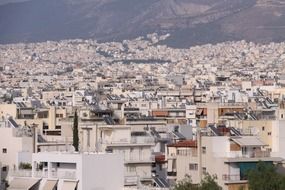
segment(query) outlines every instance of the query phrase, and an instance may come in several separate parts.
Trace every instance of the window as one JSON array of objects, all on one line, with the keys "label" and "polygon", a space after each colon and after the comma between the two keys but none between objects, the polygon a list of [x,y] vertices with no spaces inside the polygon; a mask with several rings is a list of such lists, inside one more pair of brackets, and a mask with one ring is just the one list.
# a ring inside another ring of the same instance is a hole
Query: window
[{"label": "window", "polygon": [[3,154],[6,154],[7,152],[7,148],[3,148],[2,151]]},{"label": "window", "polygon": [[285,115],[281,114],[281,118],[285,117],[283,116]]},{"label": "window", "polygon": [[3,167],[2,170],[4,172],[8,171],[7,170],[7,167]]},{"label": "window", "polygon": [[131,166],[129,167],[128,168],[128,172],[136,172],[136,167]]},{"label": "window", "polygon": [[206,154],[206,147],[202,147],[202,153],[205,154]]},{"label": "window", "polygon": [[190,162],[189,166],[189,170],[193,170],[197,171],[198,169],[198,164],[191,164]]},{"label": "window", "polygon": [[271,136],[271,132],[268,132],[268,136]]},{"label": "window", "polygon": [[56,129],[60,130],[61,128],[61,126],[60,125],[56,125],[55,128]]},{"label": "window", "polygon": [[204,167],[202,168],[202,172],[204,175],[208,172],[207,171],[206,167]]},{"label": "window", "polygon": [[262,128],[262,131],[266,130],[265,129],[264,125]]}]

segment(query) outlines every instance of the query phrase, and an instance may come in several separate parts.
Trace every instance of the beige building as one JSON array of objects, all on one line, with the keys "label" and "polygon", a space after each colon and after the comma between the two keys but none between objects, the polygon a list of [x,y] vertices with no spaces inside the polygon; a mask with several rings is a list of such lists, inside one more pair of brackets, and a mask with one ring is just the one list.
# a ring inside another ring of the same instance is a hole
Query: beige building
[{"label": "beige building", "polygon": [[283,159],[279,157],[271,157],[269,149],[266,149],[266,144],[261,141],[258,137],[254,136],[213,136],[203,135],[197,138],[197,142],[193,141],[187,142],[180,142],[169,146],[167,154],[168,166],[168,179],[173,183],[178,180],[182,180],[186,175],[190,176],[194,183],[199,183],[205,174],[216,175],[218,184],[225,190],[238,190],[241,188],[248,188],[247,184],[246,173],[248,169],[254,168],[259,161],[263,161],[274,164],[281,163]]},{"label": "beige building", "polygon": [[18,168],[21,162],[22,163],[31,163],[32,155],[34,146],[33,143],[33,138],[31,133],[26,131],[28,130],[23,128],[19,129],[10,127],[0,127],[0,133],[6,135],[2,135],[0,139],[0,159],[2,162],[3,166],[7,166],[9,170],[13,170]]}]

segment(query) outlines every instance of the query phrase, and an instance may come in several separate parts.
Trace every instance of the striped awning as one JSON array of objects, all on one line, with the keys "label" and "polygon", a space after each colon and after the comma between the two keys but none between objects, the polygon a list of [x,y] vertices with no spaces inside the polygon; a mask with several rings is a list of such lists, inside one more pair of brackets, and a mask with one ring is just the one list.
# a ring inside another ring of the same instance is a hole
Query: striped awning
[{"label": "striped awning", "polygon": [[45,184],[44,185],[43,189],[41,190],[53,190],[57,185],[58,181],[56,180],[47,180]]},{"label": "striped awning", "polygon": [[14,178],[9,184],[9,186],[7,190],[29,190],[39,182],[40,182],[40,179],[36,179],[20,178]]},{"label": "striped awning", "polygon": [[78,182],[79,181],[66,181],[68,180],[64,181],[62,186],[61,190],[75,190],[77,186]]}]

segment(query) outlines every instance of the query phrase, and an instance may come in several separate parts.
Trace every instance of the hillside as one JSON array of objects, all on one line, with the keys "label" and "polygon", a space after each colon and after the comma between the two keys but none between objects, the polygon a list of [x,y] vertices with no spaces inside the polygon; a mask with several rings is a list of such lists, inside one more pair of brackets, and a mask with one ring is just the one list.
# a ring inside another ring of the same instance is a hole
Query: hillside
[{"label": "hillside", "polygon": [[161,33],[170,33],[171,37],[165,42],[170,45],[180,47],[186,47],[193,45],[208,43],[215,43],[227,40],[237,40],[244,39],[257,42],[280,41],[285,40],[285,5],[282,1],[272,0],[174,0],[82,0],[31,0],[26,2],[12,3],[0,6],[0,43],[33,42],[51,40],[55,40],[79,38],[87,39],[92,38],[103,41],[119,40],[132,38],[154,32]]}]

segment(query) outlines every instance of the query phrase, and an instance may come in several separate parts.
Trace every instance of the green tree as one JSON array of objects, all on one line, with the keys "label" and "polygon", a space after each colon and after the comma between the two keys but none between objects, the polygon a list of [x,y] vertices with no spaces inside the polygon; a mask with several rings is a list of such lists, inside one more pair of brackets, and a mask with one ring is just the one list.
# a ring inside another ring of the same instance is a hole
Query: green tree
[{"label": "green tree", "polygon": [[219,186],[216,181],[217,180],[217,176],[215,175],[212,176],[208,174],[206,174],[204,178],[201,182],[199,188],[200,186],[199,190],[222,190],[222,187]]},{"label": "green tree", "polygon": [[285,177],[280,174],[277,172],[277,168],[271,164],[263,162],[259,162],[258,164],[257,162],[256,168],[248,171],[247,176],[250,190],[284,190],[285,188]]},{"label": "green tree", "polygon": [[77,151],[78,153],[79,149],[79,143],[78,128],[78,119],[77,110],[76,110],[74,115],[73,126],[73,145],[75,149],[75,151]]},{"label": "green tree", "polygon": [[190,176],[186,176],[185,179],[184,179],[180,181],[175,185],[174,190],[199,190],[198,187],[198,185],[193,184],[191,179]]},{"label": "green tree", "polygon": [[207,173],[203,179],[200,184],[192,184],[192,181],[190,177],[188,175],[184,180],[180,181],[175,185],[174,190],[222,190],[222,188],[218,185],[216,181],[217,177],[214,175],[212,176],[208,174]]}]

